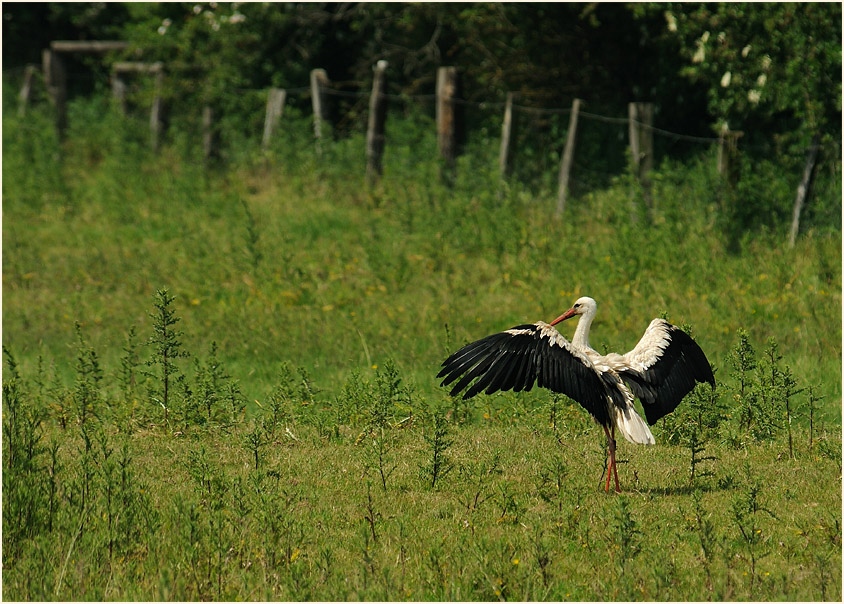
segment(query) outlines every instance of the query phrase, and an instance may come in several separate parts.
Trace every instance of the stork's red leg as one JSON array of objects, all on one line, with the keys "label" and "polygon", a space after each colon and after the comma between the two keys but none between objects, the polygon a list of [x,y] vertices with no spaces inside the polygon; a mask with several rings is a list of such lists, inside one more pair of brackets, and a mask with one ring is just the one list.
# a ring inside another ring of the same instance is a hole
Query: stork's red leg
[{"label": "stork's red leg", "polygon": [[605,425],[604,427],[605,433],[607,437],[608,455],[607,478],[606,476],[605,492],[609,491],[610,476],[611,476],[613,470],[614,458],[614,442],[609,430]]},{"label": "stork's red leg", "polygon": [[604,428],[608,442],[608,449],[609,463],[607,471],[607,477],[605,487],[605,492],[609,492],[610,479],[612,474],[615,480],[615,488],[617,493],[621,493],[617,474],[617,470],[615,456],[616,443],[614,437],[614,430],[615,426],[613,424],[612,429],[612,433],[605,425]]},{"label": "stork's red leg", "polygon": [[617,464],[615,458],[615,448],[616,443],[614,437],[615,426],[614,423],[611,430],[612,446],[611,450],[612,460],[612,467],[614,476],[616,493],[621,493],[617,472]]},{"label": "stork's red leg", "polygon": [[[607,436],[607,447],[608,445],[607,454],[607,483],[605,487],[605,491],[608,491],[609,475],[611,471],[610,458],[609,453],[609,449],[610,435],[608,429],[604,426],[605,433]],[[603,474],[602,477],[603,479]]]}]

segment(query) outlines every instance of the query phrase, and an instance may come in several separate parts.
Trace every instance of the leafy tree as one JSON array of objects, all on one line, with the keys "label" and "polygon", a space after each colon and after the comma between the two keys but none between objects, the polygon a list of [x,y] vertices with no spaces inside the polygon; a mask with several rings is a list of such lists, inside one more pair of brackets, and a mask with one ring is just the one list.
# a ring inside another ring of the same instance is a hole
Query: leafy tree
[{"label": "leafy tree", "polygon": [[812,134],[840,125],[841,89],[841,3],[734,3],[700,4],[673,3],[659,6],[664,12],[667,30],[680,41],[682,52],[688,61],[681,73],[693,82],[706,87],[710,112],[719,120],[737,130],[761,121],[771,122],[791,115],[803,125],[798,129],[803,146]]}]

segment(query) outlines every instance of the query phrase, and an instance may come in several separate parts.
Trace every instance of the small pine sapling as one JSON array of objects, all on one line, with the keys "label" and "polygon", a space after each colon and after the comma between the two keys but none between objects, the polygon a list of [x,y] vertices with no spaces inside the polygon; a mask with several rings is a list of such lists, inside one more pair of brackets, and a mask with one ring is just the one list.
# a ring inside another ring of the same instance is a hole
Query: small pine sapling
[{"label": "small pine sapling", "polygon": [[802,392],[802,389],[796,389],[797,382],[792,373],[790,367],[785,366],[781,375],[781,397],[783,401],[785,409],[786,423],[788,437],[789,457],[793,461],[794,457],[792,426],[792,414],[791,401],[794,396]]},{"label": "small pine sapling", "polygon": [[488,482],[493,476],[501,474],[500,459],[501,453],[497,451],[493,454],[492,461],[488,463],[481,461],[474,462],[458,467],[461,475],[468,477],[471,487],[465,499],[459,500],[466,510],[465,524],[474,535],[475,529],[473,518],[474,514],[484,502],[492,498],[491,488]]},{"label": "small pine sapling", "polygon": [[360,425],[366,417],[368,411],[371,407],[372,391],[369,382],[363,379],[359,370],[354,367],[345,382],[341,391],[338,401],[338,406],[341,417],[344,421],[348,421],[350,425],[355,426]]},{"label": "small pine sapling", "polygon": [[[3,513],[4,518],[3,533],[4,556],[17,557],[23,544],[45,529],[45,510],[48,506],[43,481],[44,465],[38,458],[46,450],[41,443],[44,433],[45,412],[28,404],[28,394],[23,390],[19,376],[3,380],[3,468],[2,477]],[[55,499],[51,499],[50,510]]]},{"label": "small pine sapling", "polygon": [[628,564],[641,551],[640,538],[642,534],[632,514],[629,501],[627,496],[619,496],[617,499],[617,505],[612,524],[620,551],[619,570],[621,575],[624,575]]},{"label": "small pine sapling", "polygon": [[18,456],[18,444],[20,429],[19,418],[22,414],[21,409],[21,395],[17,379],[4,380],[2,385],[3,399],[3,444],[6,451],[2,457],[7,469],[15,467]]},{"label": "small pine sapling", "polygon": [[758,378],[755,384],[756,393],[757,391],[755,421],[752,432],[758,438],[772,438],[781,427],[778,417],[779,408],[783,401],[783,374],[780,364],[782,357],[778,351],[778,344],[774,338],[769,338],[767,346],[763,353],[763,357],[757,366]]},{"label": "small pine sapling", "polygon": [[391,431],[382,427],[377,427],[371,431],[367,442],[366,457],[366,465],[370,468],[374,469],[378,474],[382,488],[386,493],[387,487],[387,480],[395,469],[396,464],[393,460],[392,450],[394,445],[394,439]]},{"label": "small pine sapling", "polygon": [[402,379],[395,364],[391,359],[386,359],[383,368],[378,370],[375,377],[375,394],[370,414],[370,428],[389,428],[395,415],[394,411],[396,404],[403,395]]},{"label": "small pine sapling", "polygon": [[311,404],[315,402],[320,391],[315,385],[309,373],[305,367],[299,366],[297,369],[299,375],[298,396],[300,401],[303,406]]},{"label": "small pine sapling", "polygon": [[563,494],[566,488],[565,478],[569,473],[562,455],[554,454],[545,461],[540,471],[540,483],[538,491],[541,498],[550,503],[557,501],[557,510],[561,513],[564,499]]},{"label": "small pine sapling", "polygon": [[[367,465],[377,470],[383,488],[386,492],[386,480],[396,467],[392,460],[395,437],[394,431],[395,409],[403,402],[409,401],[411,388],[404,385],[398,369],[392,359],[387,359],[382,367],[376,374],[370,393],[364,397],[369,404],[369,422],[363,433],[358,437],[357,442],[361,442],[366,437],[368,441]],[[352,387],[360,387],[360,382],[356,384],[352,383]]]},{"label": "small pine sapling", "polygon": [[707,384],[699,384],[692,392],[688,399],[689,403],[686,409],[687,413],[691,416],[686,423],[682,440],[685,440],[690,452],[690,472],[689,479],[690,483],[694,483],[696,479],[713,476],[715,471],[709,470],[698,472],[696,467],[701,463],[709,461],[717,461],[717,457],[713,455],[705,455],[706,444],[717,431],[726,414],[714,388]]},{"label": "small pine sapling", "polygon": [[3,444],[7,452],[3,456],[3,460],[6,464],[7,470],[15,467],[18,456],[18,443],[21,430],[22,417],[24,413],[23,404],[23,398],[20,386],[20,377],[17,367],[17,363],[11,352],[3,345],[2,350],[5,357],[8,370],[4,375],[2,386],[3,398],[3,411],[2,415],[3,423]]},{"label": "small pine sapling", "polygon": [[693,493],[696,532],[701,546],[703,566],[706,573],[706,584],[708,591],[713,592],[712,566],[717,540],[715,530],[715,526],[711,519],[711,514],[707,514],[702,504],[703,494],[698,488]]},{"label": "small pine sapling", "polygon": [[689,480],[690,484],[694,484],[696,478],[701,478],[713,476],[715,472],[708,470],[701,472],[697,472],[697,466],[702,463],[708,461],[716,461],[718,457],[710,455],[704,455],[705,451],[705,444],[700,435],[701,431],[698,427],[693,425],[690,430],[687,441],[690,452],[690,473]]},{"label": "small pine sapling", "polygon": [[20,375],[18,369],[18,364],[14,356],[8,348],[4,344],[2,347],[3,356],[5,357],[6,364],[8,368],[9,376],[13,379],[20,380]]},{"label": "small pine sapling", "polygon": [[117,506],[118,498],[118,465],[113,457],[114,449],[110,444],[107,432],[101,429],[95,433],[95,438],[99,447],[99,454],[96,459],[97,472],[100,478],[99,485],[100,494],[105,497],[103,514],[106,518],[107,524],[106,528],[109,562],[113,560],[114,548],[117,537],[117,520],[121,514]]},{"label": "small pine sapling", "polygon": [[732,519],[738,531],[738,543],[746,551],[748,560],[750,564],[750,588],[751,600],[756,583],[758,562],[771,553],[767,547],[770,539],[760,525],[762,511],[777,520],[776,515],[762,505],[760,500],[761,486],[758,482],[752,481],[748,486],[747,491],[741,494],[734,500],[731,511]]},{"label": "small pine sapling", "polygon": [[260,460],[260,452],[264,445],[267,444],[267,435],[263,425],[257,421],[253,421],[252,429],[244,435],[244,442],[247,449],[251,454],[254,461],[254,468],[256,472],[259,470]]},{"label": "small pine sapling", "polygon": [[203,499],[211,496],[214,477],[214,472],[206,450],[204,445],[200,445],[198,450],[190,450],[188,453],[185,467],[189,476],[194,480],[197,494]]},{"label": "small pine sapling", "polygon": [[296,395],[295,377],[289,361],[284,361],[280,366],[276,385],[267,400],[266,416],[268,424],[267,429],[270,435],[274,435],[278,426],[284,424],[286,428],[294,418],[293,406]]},{"label": "small pine sapling", "polygon": [[65,430],[70,420],[70,412],[72,405],[73,398],[72,391],[61,382],[55,363],[51,362],[46,377],[45,387],[46,395],[44,398],[47,402],[46,407],[54,418],[56,419],[63,430]]},{"label": "small pine sapling", "polygon": [[153,348],[153,355],[146,364],[151,367],[159,366],[159,373],[154,377],[158,380],[153,397],[161,406],[164,411],[164,423],[168,422],[168,415],[171,405],[171,399],[174,382],[181,372],[175,363],[176,359],[190,356],[182,347],[181,339],[182,333],[174,328],[180,320],[176,315],[172,305],[176,297],[170,295],[167,289],[158,289],[154,298],[154,310],[150,315],[153,321],[153,333],[146,343]]},{"label": "small pine sapling", "polygon": [[[92,428],[86,424],[80,424],[81,432],[84,445],[84,449],[80,451],[81,454],[77,456],[79,463],[78,482],[77,486],[79,496],[77,500],[78,504],[78,508],[82,513],[93,503],[88,501],[93,496],[92,491],[93,482],[95,475],[94,458],[96,454],[93,448],[91,430],[97,430],[97,424]],[[84,528],[87,524],[87,520],[84,515],[80,526]]]},{"label": "small pine sapling", "polygon": [[449,437],[449,423],[444,409],[437,408],[431,411],[424,435],[424,440],[428,446],[429,456],[422,467],[423,475],[429,479],[431,488],[435,488],[438,480],[442,479],[453,467],[452,462],[446,453],[453,442]]},{"label": "small pine sapling", "polygon": [[750,342],[747,332],[740,328],[737,333],[738,341],[735,347],[728,355],[728,361],[733,369],[732,377],[737,381],[738,390],[733,396],[738,408],[740,427],[749,431],[754,418],[756,403],[756,390],[754,386],[754,377],[753,373],[757,365],[755,357],[755,352]]},{"label": "small pine sapling", "polygon": [[196,360],[195,385],[196,389],[195,406],[199,408],[194,411],[201,413],[203,422],[209,423],[223,410],[219,407],[227,399],[228,387],[233,379],[228,374],[218,356],[218,350],[216,342],[212,341],[208,356],[203,362]]},{"label": "small pine sapling", "polygon": [[246,399],[241,389],[238,380],[230,379],[225,382],[225,386],[222,399],[224,404],[224,408],[229,410],[231,417],[231,421],[238,421],[238,417],[242,421],[245,411]]},{"label": "small pine sapling", "polygon": [[[290,362],[284,361],[280,367],[276,384],[267,400],[267,407],[264,411],[268,434],[273,437],[278,427],[283,423],[287,436],[296,440],[291,431],[290,424],[305,417],[299,409],[304,409],[316,402],[319,391],[315,386],[306,368],[300,366],[294,371]],[[236,380],[228,380],[227,398],[234,414],[242,410],[242,403],[246,401]],[[318,409],[310,415],[322,435],[326,431],[319,426],[325,423]],[[260,408],[265,408],[259,403]]]},{"label": "small pine sapling", "polygon": [[78,343],[76,370],[76,378],[74,390],[74,398],[80,423],[84,425],[89,415],[97,413],[97,404],[100,398],[100,384],[103,378],[103,372],[97,355],[94,349],[88,345],[82,333],[80,324],[76,322],[75,326]]},{"label": "small pine sapling", "polygon": [[381,517],[381,513],[376,511],[371,492],[371,485],[368,480],[366,484],[367,488],[367,500],[365,506],[365,512],[364,517],[369,527],[373,543],[377,543],[378,537],[376,529],[376,525],[379,521]]}]

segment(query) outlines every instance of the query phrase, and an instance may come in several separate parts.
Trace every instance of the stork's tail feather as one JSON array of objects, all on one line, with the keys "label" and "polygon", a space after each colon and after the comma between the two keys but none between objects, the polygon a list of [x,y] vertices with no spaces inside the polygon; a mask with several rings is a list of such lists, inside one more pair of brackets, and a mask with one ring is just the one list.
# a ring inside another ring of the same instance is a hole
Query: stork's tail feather
[{"label": "stork's tail feather", "polygon": [[629,442],[637,444],[651,445],[656,444],[653,436],[644,420],[638,415],[632,406],[621,408],[617,406],[613,406],[616,415],[615,420],[616,425],[619,431]]}]

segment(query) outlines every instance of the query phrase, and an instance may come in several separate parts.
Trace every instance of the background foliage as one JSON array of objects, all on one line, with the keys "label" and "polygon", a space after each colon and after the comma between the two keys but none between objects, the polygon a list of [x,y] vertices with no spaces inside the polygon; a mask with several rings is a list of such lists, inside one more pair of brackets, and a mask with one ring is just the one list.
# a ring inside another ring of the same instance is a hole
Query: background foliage
[{"label": "background foliage", "polygon": [[[463,72],[463,98],[472,101],[500,101],[507,91],[517,92],[521,103],[536,107],[567,107],[571,98],[582,98],[590,111],[623,116],[629,101],[650,101],[656,104],[656,123],[664,129],[685,134],[710,135],[722,122],[745,132],[745,149],[752,155],[759,146],[764,156],[791,154],[799,162],[813,133],[825,134],[826,161],[840,162],[841,60],[841,7],[839,3],[734,3],[726,4],[670,3],[602,4],[410,3],[78,3],[14,4],[4,6],[4,70],[40,61],[40,51],[53,39],[126,39],[133,44],[126,58],[164,61],[171,76],[169,98],[175,125],[196,112],[196,104],[210,103],[242,123],[248,110],[243,91],[262,90],[272,86],[294,89],[307,85],[310,69],[325,68],[333,82],[366,90],[376,60],[390,61],[389,92],[409,94],[433,93],[436,66],[455,65]],[[347,114],[345,106],[334,118]]]},{"label": "background foliage", "polygon": [[[222,159],[229,159],[260,133],[266,91],[271,85],[288,89],[287,117],[309,114],[309,70],[325,67],[337,93],[329,101],[334,136],[344,138],[360,133],[366,122],[367,98],[372,66],[377,60],[389,60],[388,90],[393,96],[391,114],[432,116],[435,71],[439,65],[457,65],[462,75],[464,146],[496,136],[500,128],[500,104],[506,92],[516,92],[518,105],[552,112],[517,114],[513,177],[540,189],[554,186],[568,117],[552,110],[568,108],[571,98],[584,99],[586,112],[625,117],[628,101],[649,101],[655,103],[655,124],[664,132],[656,135],[656,158],[684,159],[699,156],[703,148],[683,136],[713,137],[723,124],[740,132],[739,190],[725,192],[723,206],[736,240],[750,229],[781,228],[787,223],[810,142],[817,135],[821,149],[804,226],[840,224],[840,203],[828,204],[827,180],[840,181],[841,67],[841,8],[839,3],[624,4],[388,3],[83,3],[7,4],[4,8],[4,70],[12,76],[26,63],[39,63],[41,50],[53,39],[125,39],[132,47],[120,58],[164,62],[167,70],[165,101],[169,140],[183,147],[199,147],[201,106],[213,106]],[[578,143],[573,193],[581,194],[602,186],[626,170],[624,126],[584,121]],[[108,87],[108,68],[98,57],[70,57],[71,93],[85,94]],[[150,105],[152,79],[136,78],[133,98],[136,108]]]}]

